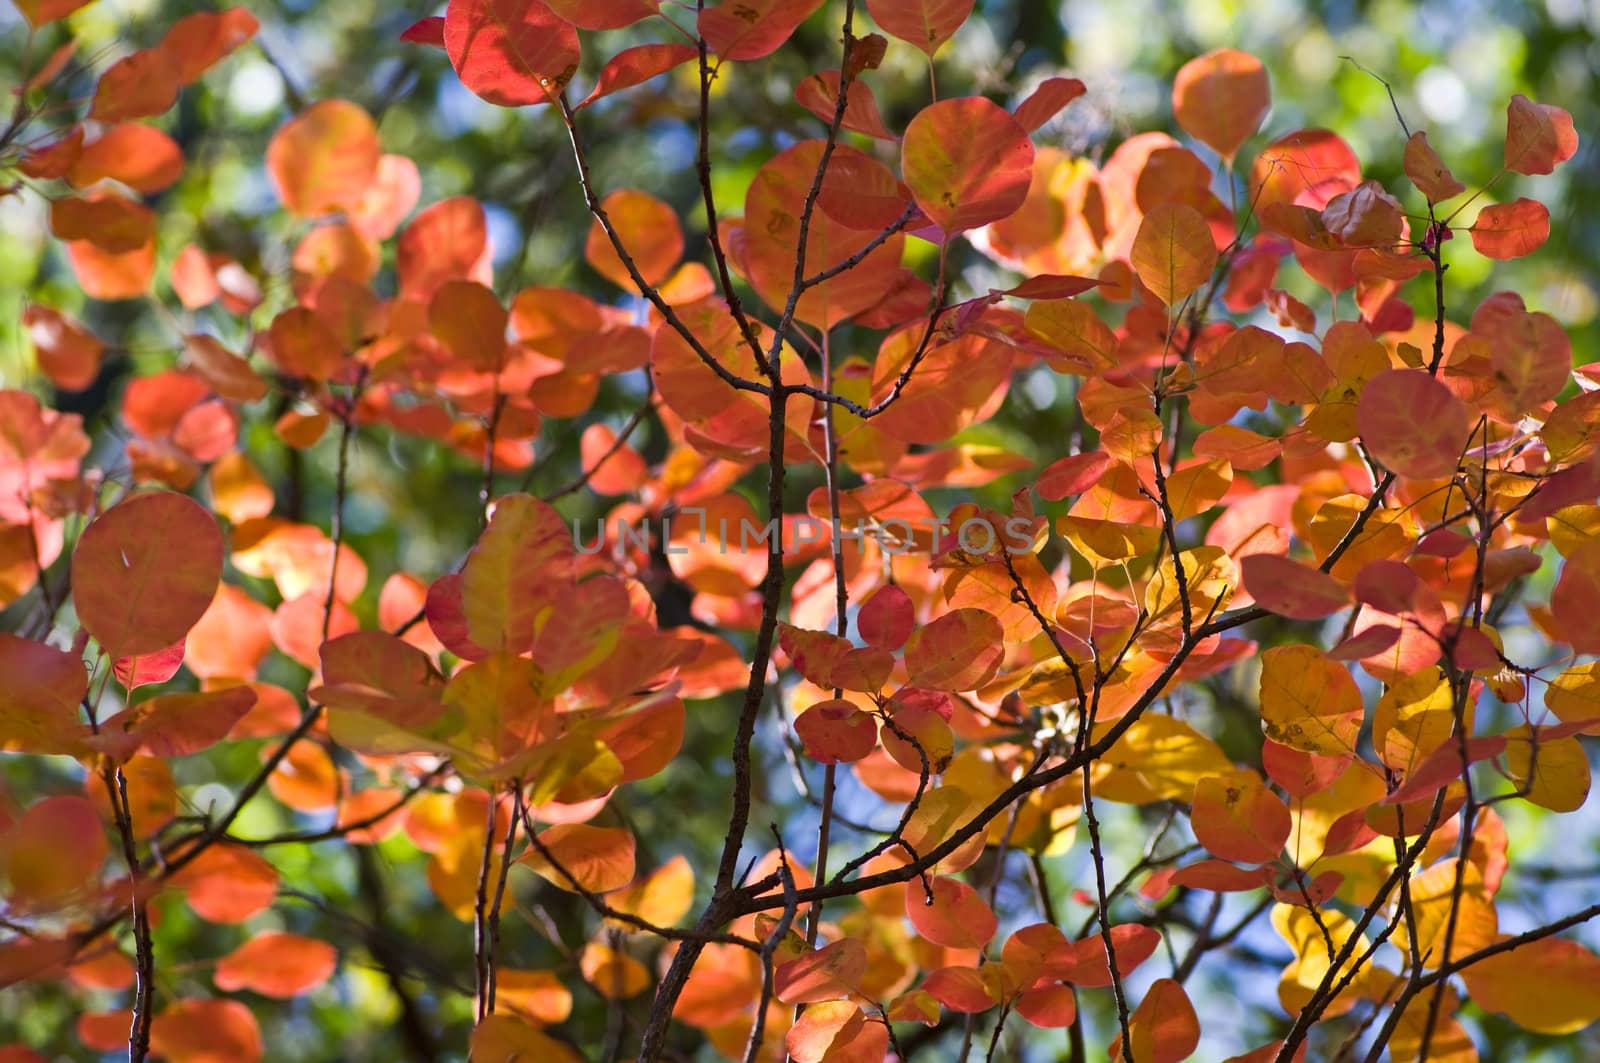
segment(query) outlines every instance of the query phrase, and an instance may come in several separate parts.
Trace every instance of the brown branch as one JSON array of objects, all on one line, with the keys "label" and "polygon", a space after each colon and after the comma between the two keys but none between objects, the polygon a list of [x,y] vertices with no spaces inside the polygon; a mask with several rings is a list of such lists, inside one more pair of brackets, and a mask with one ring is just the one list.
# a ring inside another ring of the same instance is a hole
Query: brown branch
[{"label": "brown branch", "polygon": [[739,390],[770,396],[772,391],[769,385],[745,379],[732,372],[715,357],[684,323],[672,306],[665,301],[658,289],[647,282],[627,249],[593,185],[586,152],[577,125],[576,116],[563,94],[555,98],[565,121],[577,168],[580,185],[591,214],[600,225],[616,254],[641,294],[662,316],[667,325],[682,337],[704,364],[729,386]]},{"label": "brown branch", "polygon": [[487,997],[486,1012],[492,1014],[495,1010],[497,982],[497,968],[496,959],[500,936],[500,918],[509,872],[512,854],[520,819],[519,813],[523,804],[521,786],[519,782],[513,785],[513,807],[502,846],[500,867],[494,893],[489,906],[486,919],[487,937],[486,963],[487,969]]},{"label": "brown branch", "polygon": [[617,434],[611,445],[595,461],[592,466],[584,470],[573,480],[554,492],[544,496],[543,501],[552,502],[578,491],[587,485],[612,457],[619,453],[647,414],[655,408],[653,381],[643,402],[635,411]]},{"label": "brown branch", "polygon": [[130,907],[133,920],[136,962],[135,989],[128,1043],[128,1063],[142,1063],[149,1055],[154,973],[154,954],[151,928],[145,899],[141,891],[141,873],[125,774],[120,766],[107,765],[102,773],[129,876]]},{"label": "brown branch", "polygon": [[1119,1056],[1132,1063],[1132,1044],[1129,1008],[1114,948],[1109,917],[1104,858],[1090,784],[1090,766],[1086,762],[1081,769],[1083,810],[1089,832],[1091,856],[1094,867],[1099,911],[1100,934],[1106,950],[1108,966],[1121,1035]]}]

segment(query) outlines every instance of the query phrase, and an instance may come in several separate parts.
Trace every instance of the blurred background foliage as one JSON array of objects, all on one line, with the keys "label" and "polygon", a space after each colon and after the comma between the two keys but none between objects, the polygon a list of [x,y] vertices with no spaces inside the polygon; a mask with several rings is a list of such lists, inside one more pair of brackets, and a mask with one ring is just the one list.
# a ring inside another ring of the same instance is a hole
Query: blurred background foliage
[{"label": "blurred background foliage", "polygon": [[[1551,206],[1552,238],[1531,258],[1501,265],[1446,247],[1454,319],[1465,321],[1478,298],[1508,287],[1570,328],[1578,364],[1600,359],[1600,218],[1588,197],[1600,179],[1600,0],[1336,0],[1332,2],[1193,0],[980,0],[975,17],[938,56],[935,74],[940,97],[981,92],[1011,103],[1045,76],[1080,76],[1090,91],[1041,133],[1039,140],[1099,160],[1133,132],[1174,127],[1170,80],[1185,60],[1218,46],[1259,55],[1272,75],[1273,112],[1240,161],[1271,138],[1307,125],[1331,128],[1348,140],[1373,176],[1399,192],[1404,137],[1380,77],[1388,80],[1410,128],[1422,130],[1459,177],[1475,188],[1499,169],[1507,99],[1516,92],[1569,109],[1583,142],[1577,160],[1518,189]],[[354,99],[379,117],[384,150],[413,157],[423,174],[423,205],[454,194],[477,196],[489,209],[498,291],[508,297],[529,284],[567,286],[607,301],[626,300],[582,261],[587,222],[563,128],[547,108],[513,111],[485,105],[461,87],[442,52],[399,41],[402,30],[434,10],[369,0],[245,0],[263,25],[259,38],[186,92],[160,123],[186,150],[185,176],[154,203],[163,217],[156,301],[88,302],[47,232],[45,202],[29,188],[0,197],[0,384],[32,389],[58,408],[83,413],[105,463],[116,465],[116,397],[127,377],[171,365],[184,322],[173,319],[164,265],[188,241],[231,254],[259,277],[269,297],[254,322],[262,326],[288,297],[288,256],[304,227],[281,212],[260,164],[268,137],[297,107],[328,96]],[[266,918],[337,943],[357,960],[322,992],[258,1009],[275,1059],[317,1061],[412,1059],[399,998],[361,956],[400,955],[419,1009],[447,1045],[464,1045],[471,999],[452,990],[471,969],[470,928],[439,908],[422,873],[425,857],[400,835],[376,849],[380,884],[348,849],[287,847],[272,852],[293,890]],[[448,570],[477,534],[477,473],[466,459],[433,445],[364,432],[355,452],[345,534],[372,569],[362,617],[372,623],[382,579],[399,568],[429,579]],[[776,151],[823,128],[792,100],[799,80],[835,63],[841,0],[834,0],[773,58],[728,69],[716,83],[712,130],[719,202],[737,215],[751,174]],[[694,176],[694,65],[651,87],[613,97],[584,118],[601,188],[642,187],[682,210],[693,256],[703,258],[703,221]],[[627,801],[645,865],[719,846],[728,705],[698,704],[681,759]],[[33,135],[45,140],[113,58],[154,41],[179,16],[217,6],[200,0],[98,0],[69,20],[81,46]],[[1228,1036],[1202,1043],[1200,1058],[1221,1058],[1217,1044],[1259,1043],[1278,1033],[1276,938],[1243,942],[1191,985],[1206,1028]],[[1581,904],[1564,882],[1600,863],[1600,846],[1520,804],[1510,819],[1513,867],[1505,910],[1523,909],[1529,926]],[[55,394],[35,367],[19,317],[30,301],[72,312],[118,352],[85,393]],[[1055,384],[1018,385],[999,416],[967,435],[1036,457],[1059,455],[1066,430]],[[333,497],[333,443],[327,440],[291,465],[261,416],[240,442],[275,483],[293,485],[295,510],[324,523]],[[248,932],[195,921],[180,904],[162,904],[163,991],[210,984],[204,957],[223,955]],[[82,1059],[64,986],[0,993],[0,1035]],[[638,404],[635,381],[609,381],[583,423],[546,421],[532,487],[554,490],[576,473],[581,425],[599,418],[618,426]],[[1470,1008],[1466,1015],[1487,1061],[1600,1059],[1600,1039],[1542,1039]],[[929,73],[919,54],[898,43],[870,80],[890,128],[900,128],[928,99]],[[228,801],[226,782],[248,776],[256,751],[238,742],[177,765],[192,811]],[[19,796],[76,786],[75,764],[0,755],[0,785]],[[769,813],[806,838],[811,821],[776,751],[769,750]],[[510,914],[504,955],[507,966],[565,968],[567,959]],[[18,84],[26,33],[13,7],[0,4],[0,89]],[[1105,811],[1111,850],[1137,853],[1160,809]],[[579,989],[568,1032],[578,1043],[600,1043],[608,1019],[603,1001]],[[585,93],[604,54],[665,35],[647,23],[587,48],[578,88]],[[545,904],[571,945],[582,943],[578,902],[546,890],[516,903]],[[262,836],[291,824],[292,812],[258,800],[240,821],[239,834]],[[1068,891],[1085,881],[1082,847],[1051,862]],[[996,275],[992,263],[968,252],[963,279],[975,295]],[[304,691],[305,673],[281,659],[262,677]],[[563,511],[589,521],[604,510],[587,494],[566,499]],[[1028,1058],[1064,1058],[1064,1042],[1039,1036]],[[198,322],[242,348],[249,337],[222,319]],[[1110,1014],[1090,1012],[1091,1045],[1110,1041]],[[1227,745],[1224,690],[1215,691],[1215,730]],[[654,459],[666,444],[648,429],[634,440]],[[1011,476],[985,491],[996,502],[1023,482]],[[1001,893],[1001,908],[1026,917],[1027,900]],[[844,798],[870,819],[871,807],[858,786]],[[524,477],[507,473],[496,489],[516,490]],[[30,45],[34,56],[55,43],[49,32]],[[1067,903],[1069,924],[1089,910]]]}]

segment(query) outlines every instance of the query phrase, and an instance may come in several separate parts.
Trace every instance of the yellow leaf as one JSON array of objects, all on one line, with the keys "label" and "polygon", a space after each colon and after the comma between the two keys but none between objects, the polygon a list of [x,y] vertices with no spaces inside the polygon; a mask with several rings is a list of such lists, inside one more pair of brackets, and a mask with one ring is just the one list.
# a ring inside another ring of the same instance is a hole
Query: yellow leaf
[{"label": "yellow leaf", "polygon": [[1508,772],[1532,803],[1557,812],[1575,811],[1585,803],[1590,785],[1590,767],[1586,754],[1577,738],[1539,739],[1528,725],[1521,725],[1507,732],[1508,743],[1506,754]]},{"label": "yellow leaf", "polygon": [[1310,753],[1352,756],[1364,716],[1360,690],[1346,668],[1310,645],[1294,645],[1271,648],[1264,653],[1260,689],[1260,701],[1264,732],[1276,742]]}]

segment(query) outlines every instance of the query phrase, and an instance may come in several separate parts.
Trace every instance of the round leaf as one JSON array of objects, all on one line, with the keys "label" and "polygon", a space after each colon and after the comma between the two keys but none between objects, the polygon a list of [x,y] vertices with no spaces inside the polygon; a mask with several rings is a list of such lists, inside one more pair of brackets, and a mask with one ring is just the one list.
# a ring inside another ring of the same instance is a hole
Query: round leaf
[{"label": "round leaf", "polygon": [[223,538],[212,515],[189,497],[165,491],[133,497],[105,513],[85,530],[71,561],[74,602],[82,624],[114,658],[159,652],[183,638],[209,607],[221,577],[223,558]]}]

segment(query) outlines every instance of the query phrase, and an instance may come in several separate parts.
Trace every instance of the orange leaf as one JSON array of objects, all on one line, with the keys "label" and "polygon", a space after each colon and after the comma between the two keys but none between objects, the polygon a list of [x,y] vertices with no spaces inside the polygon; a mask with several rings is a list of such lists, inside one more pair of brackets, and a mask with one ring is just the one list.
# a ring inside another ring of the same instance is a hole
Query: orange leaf
[{"label": "orange leaf", "polygon": [[1081,80],[1075,78],[1051,77],[1040,83],[1030,96],[1017,106],[1014,115],[1020,125],[1031,134],[1035,132],[1070,103],[1086,93],[1086,87]]},{"label": "orange leaf", "polygon": [[635,877],[635,839],[631,832],[622,828],[605,828],[573,823],[557,825],[539,833],[538,838],[549,857],[538,847],[531,847],[519,861],[557,887],[571,891],[574,882],[591,893],[605,893],[628,885]]},{"label": "orange leaf", "polygon": [[51,233],[61,240],[87,242],[103,252],[119,255],[134,252],[149,244],[155,234],[156,222],[155,213],[143,205],[118,195],[101,193],[82,198],[70,197],[53,201],[50,210]]},{"label": "orange leaf", "polygon": [[857,991],[867,970],[868,958],[866,947],[858,940],[846,938],[805,954],[776,968],[774,982],[776,998],[787,1004],[809,1004],[848,996]]},{"label": "orange leaf", "polygon": [[173,884],[184,890],[189,907],[202,918],[215,923],[234,924],[241,923],[270,906],[276,897],[278,874],[275,868],[261,856],[241,846],[219,844],[211,846],[174,876]]},{"label": "orange leaf", "polygon": [[[1110,928],[1110,936],[1120,978],[1124,978],[1152,955],[1161,942],[1159,930],[1140,924],[1120,924]],[[1108,987],[1112,982],[1104,938],[1098,933],[1072,944],[1074,971],[1070,981],[1081,987]]]},{"label": "orange leaf", "polygon": [[1406,174],[1431,203],[1438,203],[1451,198],[1465,190],[1466,186],[1456,179],[1443,161],[1428,142],[1426,132],[1419,131],[1411,135],[1405,149],[1403,163]]},{"label": "orange leaf", "polygon": [[1576,548],[1564,561],[1560,575],[1551,596],[1551,610],[1560,626],[1561,637],[1579,654],[1600,654],[1600,612],[1593,607],[1600,598],[1600,543],[1592,540]]},{"label": "orange leaf", "polygon": [[461,361],[472,368],[485,372],[496,372],[505,361],[508,314],[491,289],[474,281],[451,280],[438,287],[429,304],[429,326],[434,335]]},{"label": "orange leaf", "polygon": [[955,610],[914,631],[905,646],[905,664],[912,684],[938,690],[959,691],[974,690],[986,683],[997,671],[1004,655],[1003,632],[998,619],[983,610],[965,608]]},{"label": "orange leaf", "polygon": [[[1189,1058],[1199,1044],[1200,1028],[1197,1016],[1182,985],[1173,979],[1167,978],[1154,982],[1129,1020],[1131,1042],[1126,1053],[1127,1058],[1158,1063],[1181,1063]],[[1123,1058],[1115,1043],[1111,1052],[1112,1058]]]},{"label": "orange leaf", "polygon": [[[839,128],[858,132],[873,138],[890,141],[898,139],[884,124],[871,88],[865,82],[855,81],[850,84],[849,95]],[[801,82],[794,92],[796,101],[825,123],[831,124],[837,109],[838,91],[840,76],[838,70],[828,70],[812,75]]]},{"label": "orange leaf", "polygon": [[1216,264],[1218,255],[1211,229],[1201,214],[1192,207],[1182,204],[1162,204],[1144,216],[1130,251],[1130,262],[1143,284],[1169,308],[1175,308],[1186,297],[1208,281]]},{"label": "orange leaf", "polygon": [[637,995],[649,987],[654,981],[646,968],[636,959],[624,952],[615,950],[605,945],[592,942],[585,946],[580,958],[580,968],[584,977],[601,996],[609,1000],[623,1000]]},{"label": "orange leaf", "polygon": [[873,19],[884,31],[919,48],[930,57],[955,33],[971,14],[975,0],[867,0],[867,8]]},{"label": "orange leaf", "polygon": [[283,311],[273,321],[268,332],[267,343],[272,359],[286,374],[319,381],[328,379],[338,372],[346,353],[339,339],[314,311],[302,306],[296,306]]},{"label": "orange leaf", "polygon": [[154,1017],[150,1033],[151,1049],[172,1063],[256,1063],[264,1057],[261,1034],[254,1015],[246,1005],[237,1001],[220,999],[190,999],[173,1002]]},{"label": "orange leaf", "polygon": [[554,972],[541,970],[522,970],[502,968],[497,971],[497,1003],[541,1024],[554,1024],[563,1022],[570,1016],[572,1008],[572,992]]},{"label": "orange leaf", "polygon": [[104,123],[147,117],[164,113],[175,101],[179,87],[176,72],[165,55],[159,49],[147,49],[135,52],[119,60],[106,70],[98,81],[89,117]]},{"label": "orange leaf", "polygon": [[98,376],[104,345],[91,333],[70,317],[43,306],[31,304],[23,310],[22,322],[34,347],[40,368],[56,387],[66,391],[82,391],[92,385]]},{"label": "orange leaf", "polygon": [[286,999],[300,995],[327,981],[337,968],[338,958],[335,948],[324,942],[290,933],[267,932],[255,935],[218,962],[214,975],[215,986],[225,991],[250,990],[265,996]]},{"label": "orange leaf", "polygon": [[351,102],[335,99],[318,102],[295,116],[275,133],[267,147],[266,162],[268,172],[280,200],[291,213],[304,217],[312,217],[357,206],[375,178],[381,153],[376,126],[365,110]]},{"label": "orange leaf", "polygon": [[1309,645],[1291,645],[1271,648],[1262,654],[1260,698],[1263,730],[1274,741],[1309,753],[1352,756],[1363,719],[1363,705],[1360,691],[1347,669]]},{"label": "orange leaf", "polygon": [[179,19],[169,29],[158,47],[160,52],[175,68],[179,85],[188,85],[195,81],[213,65],[254,37],[259,28],[258,20],[247,9],[237,7],[218,12],[198,12]]},{"label": "orange leaf", "polygon": [[619,911],[633,915],[656,926],[673,926],[681,920],[692,905],[694,896],[694,872],[686,858],[680,855],[674,857],[644,879],[609,899],[612,907]]},{"label": "orange leaf", "polygon": [[1191,821],[1197,840],[1216,856],[1242,863],[1263,864],[1275,859],[1282,850],[1292,827],[1289,810],[1282,800],[1264,786],[1259,778],[1248,771],[1228,776],[1214,776],[1203,779],[1197,784],[1191,811]]},{"label": "orange leaf", "polygon": [[[670,276],[682,257],[684,241],[676,212],[667,204],[644,192],[632,189],[619,189],[608,194],[600,205],[609,217],[624,249],[647,285],[656,286]],[[596,271],[619,287],[631,293],[638,289],[597,219],[590,226],[584,252],[585,259]]]},{"label": "orange leaf", "polygon": [[1476,962],[1461,972],[1472,1002],[1486,1011],[1500,1012],[1525,1029],[1552,1035],[1571,1034],[1600,1019],[1600,957],[1578,942],[1550,936]]},{"label": "orange leaf", "polygon": [[400,281],[400,295],[406,299],[426,303],[445,281],[456,279],[488,280],[481,273],[480,264],[487,261],[489,249],[486,215],[480,203],[471,197],[457,196],[431,205],[419,213],[401,233],[397,250],[397,271]]},{"label": "orange leaf", "polygon": [[153,193],[166,188],[178,180],[184,169],[183,153],[172,137],[150,126],[136,123],[125,123],[111,127],[85,146],[67,175],[68,181],[76,187],[85,187],[105,178],[116,180],[140,193]]},{"label": "orange leaf", "polygon": [[16,0],[16,5],[23,16],[33,28],[37,28],[59,20],[88,4],[92,0]]},{"label": "orange leaf", "polygon": [[519,653],[531,648],[538,626],[548,620],[576,556],[571,535],[563,519],[550,505],[526,495],[508,495],[497,500],[490,523],[469,556],[462,573],[462,601],[471,641],[487,649]]},{"label": "orange leaf", "polygon": [[489,1014],[474,1028],[469,1044],[470,1058],[477,1060],[507,1061],[507,1063],[533,1063],[581,1063],[581,1058],[569,1046],[549,1036],[523,1020],[508,1014]]},{"label": "orange leaf", "polygon": [[785,1036],[784,1046],[795,1063],[874,1063],[885,1058],[888,1050],[888,1030],[883,1022],[869,1021],[857,1005],[850,1001],[826,1001],[807,1007]]},{"label": "orange leaf", "polygon": [[109,849],[99,815],[90,801],[80,796],[65,795],[46,798],[31,805],[0,833],[0,864],[9,882],[8,900],[26,907],[54,908],[93,886]]},{"label": "orange leaf", "polygon": [[1550,217],[1548,209],[1540,202],[1524,197],[1510,203],[1486,206],[1479,213],[1470,230],[1474,248],[1486,257],[1498,260],[1507,260],[1527,255],[1541,247],[1550,235]]},{"label": "orange leaf", "polygon": [[821,4],[822,0],[724,0],[724,2],[701,10],[697,22],[698,31],[711,51],[723,59],[741,61],[761,58],[778,49]]},{"label": "orange leaf", "polygon": [[1246,53],[1231,49],[1219,49],[1189,61],[1179,71],[1174,82],[1173,103],[1175,117],[1182,128],[1230,162],[1247,139],[1258,130],[1270,106],[1270,85],[1266,70],[1258,59]]},{"label": "orange leaf", "polygon": [[997,927],[996,916],[976,890],[960,880],[939,875],[928,880],[932,898],[919,878],[905,883],[905,904],[906,912],[917,932],[929,941],[951,948],[981,948],[992,938]]}]

